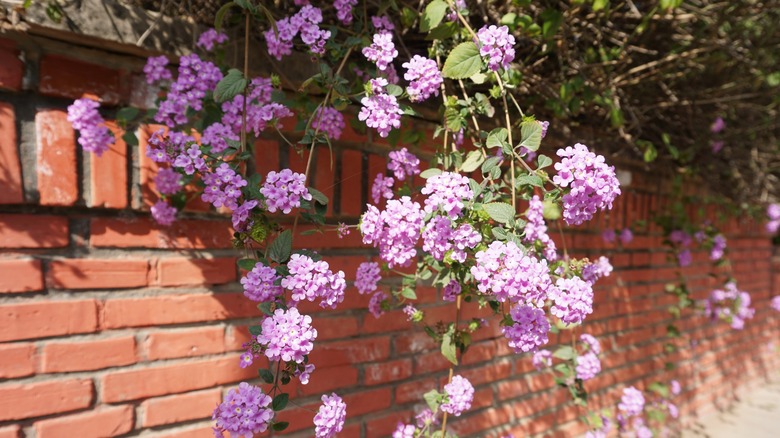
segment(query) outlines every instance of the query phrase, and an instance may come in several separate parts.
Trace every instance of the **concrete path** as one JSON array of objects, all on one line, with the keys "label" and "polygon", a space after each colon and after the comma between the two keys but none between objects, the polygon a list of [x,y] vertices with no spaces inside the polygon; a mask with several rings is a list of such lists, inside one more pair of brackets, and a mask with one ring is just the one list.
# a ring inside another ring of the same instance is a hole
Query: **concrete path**
[{"label": "concrete path", "polygon": [[780,437],[780,380],[767,384],[757,385],[746,391],[741,392],[741,401],[728,411],[710,413],[697,420],[696,424],[682,434],[683,438],[730,438],[734,437],[765,438],[775,438]]}]

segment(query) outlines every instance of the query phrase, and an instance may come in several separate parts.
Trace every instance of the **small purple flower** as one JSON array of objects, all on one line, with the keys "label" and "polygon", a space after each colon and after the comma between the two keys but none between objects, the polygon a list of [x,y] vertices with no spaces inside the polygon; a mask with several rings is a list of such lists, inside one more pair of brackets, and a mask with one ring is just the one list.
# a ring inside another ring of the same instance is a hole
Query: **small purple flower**
[{"label": "small purple flower", "polygon": [[389,160],[388,165],[388,169],[394,173],[395,178],[399,181],[404,181],[407,177],[411,177],[420,173],[419,167],[420,161],[415,155],[411,153],[405,147],[397,151],[392,151],[388,154]]},{"label": "small purple flower", "polygon": [[380,137],[386,138],[392,129],[400,128],[400,120],[403,113],[398,104],[396,97],[382,92],[361,98],[362,107],[358,115],[358,119],[365,122],[368,127],[376,129],[379,133]]},{"label": "small purple flower", "polygon": [[454,218],[460,216],[461,212],[464,207],[464,201],[469,201],[475,196],[469,185],[469,179],[461,174],[450,172],[443,172],[427,179],[425,186],[421,191],[421,193],[428,196],[424,201],[426,213],[431,213],[440,209],[448,216]]},{"label": "small purple flower", "polygon": [[337,13],[337,17],[342,24],[347,25],[351,24],[353,20],[353,15],[352,10],[355,5],[357,5],[357,0],[334,0],[333,5]]},{"label": "small purple flower", "polygon": [[477,33],[480,47],[480,56],[488,58],[488,66],[490,70],[497,71],[501,68],[507,69],[515,56],[515,52],[514,48],[515,42],[515,38],[510,34],[507,26],[498,27],[494,25],[486,26],[481,27]]},{"label": "small purple flower", "polygon": [[720,152],[723,148],[725,146],[725,142],[722,140],[712,140],[710,144],[712,152],[712,153],[716,154]]},{"label": "small purple flower", "polygon": [[[451,280],[448,284],[444,286],[442,293],[442,299],[446,301],[450,301],[452,302],[456,301],[457,296],[461,293],[462,288],[459,282],[455,280]],[[780,309],[777,310],[780,311]]]},{"label": "small purple flower", "polygon": [[779,312],[780,312],[780,295],[779,295],[772,298],[770,303],[770,307],[775,310]]},{"label": "small purple flower", "polygon": [[541,370],[550,367],[552,364],[552,353],[548,350],[540,350],[535,352],[532,358],[532,364],[537,370]]},{"label": "small purple flower", "polygon": [[164,168],[159,170],[155,178],[155,184],[158,192],[163,195],[172,195],[180,191],[182,187],[181,184],[181,174],[169,168]]},{"label": "small purple flower", "polygon": [[149,57],[143,69],[147,83],[151,85],[160,82],[172,80],[172,73],[166,68],[169,62],[167,57],[163,55],[156,57]]},{"label": "small purple flower", "polygon": [[377,290],[377,283],[381,280],[379,263],[373,262],[363,262],[358,267],[356,274],[356,278],[354,283],[360,294],[367,294]]},{"label": "small purple flower", "polygon": [[241,382],[238,388],[229,391],[224,400],[213,412],[212,417],[216,422],[214,429],[215,434],[222,436],[222,432],[229,432],[231,436],[249,436],[266,431],[274,415],[273,411],[270,406],[272,402],[271,396],[266,395],[260,387],[252,386],[245,382]]},{"label": "small purple flower", "polygon": [[589,352],[583,355],[577,356],[576,361],[576,374],[578,379],[585,381],[594,378],[601,370],[601,363],[595,352]]},{"label": "small purple flower", "polygon": [[212,51],[216,44],[222,44],[227,41],[228,38],[227,35],[212,28],[207,30],[200,35],[196,45],[208,51]]},{"label": "small purple flower", "polygon": [[330,396],[326,395],[321,396],[322,404],[313,420],[315,427],[315,438],[330,438],[336,436],[336,434],[342,431],[346,416],[346,405],[340,397],[333,392]]},{"label": "small purple flower", "polygon": [[383,15],[384,16],[372,16],[371,18],[372,24],[377,32],[389,32],[394,31],[395,27],[388,17]]},{"label": "small purple flower", "polygon": [[324,132],[330,139],[337,140],[340,138],[342,132],[346,125],[345,124],[344,117],[339,111],[332,107],[326,106],[320,106],[315,113],[311,124],[312,128],[320,132]]},{"label": "small purple flower", "polygon": [[452,376],[451,382],[444,386],[444,390],[447,396],[447,401],[441,405],[441,410],[454,416],[459,416],[470,408],[473,400],[474,393],[474,389],[471,383],[465,378],[459,375]]},{"label": "small purple flower", "polygon": [[717,234],[713,239],[713,244],[712,248],[710,252],[710,259],[713,261],[719,260],[723,257],[726,247],[727,243],[726,242],[726,238],[721,234]]},{"label": "small purple flower", "polygon": [[241,369],[251,366],[254,360],[254,356],[252,352],[248,351],[246,352],[240,356],[240,361],[239,365]]},{"label": "small purple flower", "polygon": [[680,267],[685,267],[689,266],[692,262],[692,254],[690,250],[688,249],[684,249],[677,254],[678,262],[678,263]]},{"label": "small purple flower", "polygon": [[399,422],[396,429],[392,434],[392,438],[415,438],[415,433],[417,429],[416,429],[414,425],[407,425]]},{"label": "small purple flower", "polygon": [[633,387],[624,388],[620,403],[618,405],[618,409],[623,413],[629,417],[638,416],[643,412],[645,401],[644,397],[641,391],[632,386]]},{"label": "small purple flower", "polygon": [[235,231],[242,232],[248,232],[254,223],[249,219],[251,212],[258,204],[258,200],[250,200],[242,203],[233,211],[232,218],[232,224]]},{"label": "small purple flower", "polygon": [[277,275],[276,270],[261,263],[257,263],[252,270],[248,272],[246,276],[240,280],[244,290],[244,295],[252,301],[259,302],[268,302],[273,300],[278,296],[282,294],[283,290],[281,286],[275,283],[281,278]]},{"label": "small purple flower", "polygon": [[393,36],[391,32],[384,31],[386,32],[379,32],[373,35],[373,41],[370,46],[363,48],[362,53],[369,61],[376,63],[378,69],[382,71],[386,70],[388,66],[398,54],[393,42]]},{"label": "small purple flower", "polygon": [[110,131],[105,125],[105,121],[100,115],[97,109],[101,106],[99,103],[87,98],[82,98],[74,101],[67,109],[67,120],[72,124],[73,128],[79,131],[78,143],[82,146],[83,150],[93,153],[99,157],[107,150],[114,139]]},{"label": "small purple flower", "polygon": [[621,231],[620,236],[620,240],[622,245],[625,246],[632,242],[634,237],[632,231],[628,228],[626,228]]},{"label": "small purple flower", "polygon": [[589,351],[597,355],[601,353],[601,347],[599,341],[593,336],[589,334],[585,333],[580,336],[580,341],[587,345]]},{"label": "small purple flower", "polygon": [[476,263],[470,270],[476,281],[479,291],[485,294],[492,294],[496,300],[523,303],[541,308],[548,295],[549,291],[553,290],[546,260],[539,260],[529,253],[527,254],[513,242],[494,241],[486,249],[475,254]]},{"label": "small purple flower", "polygon": [[291,291],[291,300],[296,303],[305,300],[312,302],[319,297],[321,307],[333,309],[344,300],[344,292],[346,288],[343,270],[334,274],[329,268],[329,264],[324,261],[314,261],[310,257],[300,254],[293,254],[287,264],[289,275],[281,279],[281,286]]},{"label": "small purple flower", "polygon": [[371,191],[374,204],[379,204],[382,199],[393,199],[393,193],[392,189],[395,181],[392,177],[387,177],[381,173],[378,173],[373,183]]},{"label": "small purple flower", "polygon": [[679,395],[681,392],[681,386],[678,380],[672,380],[670,383],[670,388],[673,395]]},{"label": "small purple flower", "polygon": [[442,75],[438,68],[436,61],[418,55],[414,55],[411,60],[401,65],[408,71],[404,75],[404,79],[411,82],[406,92],[412,102],[420,102],[425,100],[434,95],[438,96],[440,87],[443,82]]},{"label": "small purple flower", "polygon": [[369,302],[368,308],[370,313],[376,318],[379,318],[385,312],[381,307],[382,302],[388,299],[388,295],[382,291],[376,291],[372,296]]},{"label": "small purple flower", "polygon": [[175,221],[178,210],[164,201],[160,200],[155,203],[151,208],[151,213],[154,220],[159,224],[166,227],[171,225]]},{"label": "small purple flower", "polygon": [[265,347],[265,355],[272,361],[281,360],[285,362],[293,361],[300,364],[304,362],[304,356],[308,355],[313,350],[313,342],[317,336],[317,330],[311,326],[312,320],[310,316],[300,314],[297,308],[293,307],[287,310],[276,309],[273,315],[266,317],[261,324],[262,332],[257,337],[257,342]]},{"label": "small purple flower", "polygon": [[571,278],[559,278],[556,283],[556,287],[552,288],[549,297],[555,302],[549,311],[567,324],[580,324],[587,316],[592,313],[593,295],[592,285],[578,277]]},{"label": "small purple flower", "polygon": [[310,201],[312,196],[305,187],[306,176],[302,174],[293,172],[289,169],[284,169],[279,172],[272,171],[268,173],[264,184],[260,191],[264,197],[268,212],[273,213],[279,210],[288,215],[293,209],[301,206],[301,199]]},{"label": "small purple flower", "polygon": [[717,117],[713,122],[710,127],[710,131],[714,134],[717,134],[721,132],[726,128],[726,124],[724,120],[720,117]]},{"label": "small purple flower", "polygon": [[510,326],[503,327],[502,332],[508,340],[508,345],[514,349],[515,353],[535,351],[541,346],[548,342],[548,334],[550,326],[543,310],[534,307],[522,305],[517,305],[511,309],[510,314],[514,324]]}]

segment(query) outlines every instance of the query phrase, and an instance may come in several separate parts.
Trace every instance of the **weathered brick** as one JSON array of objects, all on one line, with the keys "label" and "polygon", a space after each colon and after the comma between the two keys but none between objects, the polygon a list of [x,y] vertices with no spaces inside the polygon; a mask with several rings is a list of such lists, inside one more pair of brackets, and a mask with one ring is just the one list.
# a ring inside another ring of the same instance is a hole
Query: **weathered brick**
[{"label": "weathered brick", "polygon": [[107,300],[102,307],[102,325],[106,328],[116,328],[171,324],[204,321],[211,321],[256,316],[258,312],[255,305],[241,294],[198,295],[187,294],[150,297]]},{"label": "weathered brick", "polygon": [[19,56],[20,54],[15,42],[7,39],[0,39],[0,63],[3,67],[0,71],[0,88],[15,91],[21,90],[24,69],[24,65]]},{"label": "weathered brick", "polygon": [[[2,163],[3,168],[0,174],[0,187],[4,188],[0,192],[0,204],[11,204],[22,203],[24,199],[20,160],[18,151],[15,112],[13,106],[4,102],[0,102],[0,163]],[[0,227],[0,233],[2,233],[2,227]],[[2,81],[2,76],[0,76],[0,81]]]},{"label": "weathered brick", "polygon": [[49,287],[61,289],[110,289],[142,287],[148,285],[149,265],[148,260],[141,260],[123,259],[119,260],[105,259],[68,259],[52,261],[49,266],[49,270],[47,274],[47,283]]},{"label": "weathered brick", "polygon": [[17,293],[43,290],[43,284],[42,269],[40,260],[32,259],[0,259],[0,276],[3,280],[0,284],[0,293]]},{"label": "weathered brick", "polygon": [[156,284],[164,286],[173,286],[207,284],[217,284],[228,283],[236,280],[237,274],[236,258],[232,257],[225,258],[201,258],[197,259],[179,258],[166,258],[160,259],[157,265],[157,277]]},{"label": "weathered brick", "polygon": [[58,216],[11,214],[0,214],[0,248],[55,248],[67,246],[69,238],[68,234],[69,230],[67,218]]},{"label": "weathered brick", "polygon": [[232,234],[229,221],[183,220],[177,221],[169,227],[162,227],[152,223],[151,219],[143,219],[127,220],[107,218],[92,218],[90,225],[90,245],[97,247],[108,247],[131,248],[141,247],[149,248],[192,249],[217,248],[232,248]]},{"label": "weathered brick", "polygon": [[147,359],[152,360],[199,356],[209,354],[221,353],[225,351],[224,327],[206,327],[204,328],[168,331],[158,331],[150,333],[144,342]]},{"label": "weathered brick", "polygon": [[112,403],[177,393],[187,392],[256,377],[256,370],[250,368],[242,369],[237,366],[239,358],[236,354],[218,359],[211,359],[202,361],[115,372],[101,377],[102,401]]},{"label": "weathered brick", "polygon": [[123,85],[120,71],[58,55],[45,55],[40,63],[39,92],[44,95],[74,99],[88,96],[96,98],[104,104],[114,105],[127,100],[128,92]]},{"label": "weathered brick", "polygon": [[134,336],[123,336],[114,338],[100,339],[83,342],[66,342],[50,343],[43,346],[41,352],[41,371],[46,373],[84,371],[94,370],[131,364],[136,362],[136,345]]},{"label": "weathered brick", "polygon": [[12,340],[32,339],[53,336],[93,332],[97,330],[97,308],[95,300],[88,300],[49,301],[41,302],[30,302],[0,305],[0,318],[4,323],[0,325],[0,342]]},{"label": "weathered brick", "polygon": [[362,168],[362,152],[354,150],[343,150],[341,154],[341,173],[339,181],[340,197],[340,214],[345,216],[356,217],[360,215],[363,207],[362,192],[363,179]]},{"label": "weathered brick", "polygon": [[315,158],[316,160],[313,180],[309,183],[325,195],[329,200],[326,213],[329,217],[333,212],[333,208],[335,168],[336,159],[326,145],[321,145],[317,150]]},{"label": "weathered brick", "polygon": [[0,438],[20,438],[22,433],[22,428],[18,425],[10,425],[12,426],[0,427]]},{"label": "weathered brick", "polygon": [[278,141],[261,139],[257,139],[254,144],[255,158],[255,163],[256,171],[265,178],[265,176],[271,171],[278,171],[280,168],[280,146]]},{"label": "weathered brick", "polygon": [[90,206],[117,209],[125,208],[128,204],[127,147],[125,142],[122,138],[124,131],[113,122],[109,121],[105,124],[114,133],[115,140],[100,157],[94,154],[90,155]]},{"label": "weathered brick", "polygon": [[144,401],[141,405],[143,409],[142,422],[143,427],[151,427],[168,424],[176,423],[203,418],[210,418],[215,406],[221,402],[222,397],[220,389],[211,389],[200,391],[177,395],[151,399]]},{"label": "weathered brick", "polygon": [[35,373],[34,355],[35,351],[34,345],[30,343],[16,343],[12,344],[0,344],[0,378],[14,378],[28,376]]},{"label": "weathered brick", "polygon": [[359,339],[342,341],[319,344],[317,348],[309,355],[312,362],[317,364],[318,369],[328,367],[366,362],[372,362],[384,360],[389,356],[390,346],[390,342],[388,337],[374,337],[366,339]]},{"label": "weathered brick", "polygon": [[134,408],[130,405],[108,407],[104,406],[92,411],[68,416],[42,420],[33,424],[38,438],[78,437],[83,438],[98,438],[123,435],[131,431],[134,425]]},{"label": "weathered brick", "polygon": [[403,381],[411,376],[412,372],[412,363],[411,359],[402,359],[381,363],[373,363],[367,364],[364,368],[364,383],[367,385],[373,385],[391,382]]},{"label": "weathered brick", "polygon": [[37,144],[37,185],[41,205],[52,205],[65,206],[72,205],[78,200],[78,176],[76,158],[76,148],[74,131],[71,123],[67,119],[67,112],[60,110],[40,110],[35,117]]},{"label": "weathered brick", "polygon": [[19,420],[87,408],[91,405],[93,398],[93,386],[91,380],[81,379],[74,379],[70,380],[57,380],[19,384],[0,385],[0,421],[11,420]]}]

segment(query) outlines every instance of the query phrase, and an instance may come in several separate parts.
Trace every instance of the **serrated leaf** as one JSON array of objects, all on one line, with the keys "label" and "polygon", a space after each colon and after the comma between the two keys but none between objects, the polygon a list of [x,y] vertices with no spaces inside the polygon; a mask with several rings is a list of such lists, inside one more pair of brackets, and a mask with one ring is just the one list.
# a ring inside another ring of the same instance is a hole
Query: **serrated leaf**
[{"label": "serrated leaf", "polygon": [[479,53],[479,49],[474,42],[464,42],[454,48],[446,60],[442,71],[442,75],[447,78],[456,79],[463,79],[468,78],[479,72],[482,67],[482,59]]},{"label": "serrated leaf", "polygon": [[481,171],[484,175],[490,173],[493,169],[498,168],[499,163],[501,162],[501,157],[490,157],[483,162],[481,167]]},{"label": "serrated leaf", "polygon": [[404,298],[412,300],[418,299],[415,292],[414,289],[406,287],[401,290],[401,294]]},{"label": "serrated leaf", "polygon": [[243,270],[250,271],[253,269],[258,262],[257,260],[250,258],[242,258],[244,259],[239,259],[237,262],[238,267]]},{"label": "serrated leaf", "polygon": [[499,240],[506,240],[507,236],[507,234],[506,230],[501,227],[495,227],[491,230],[494,237]]},{"label": "serrated leaf", "polygon": [[521,123],[521,141],[519,145],[531,151],[535,151],[539,149],[541,141],[542,126],[538,121],[528,120]]},{"label": "serrated leaf", "polygon": [[420,173],[420,177],[424,179],[427,179],[434,176],[438,175],[442,173],[441,169],[435,168],[430,168]]},{"label": "serrated leaf", "polygon": [[458,32],[460,28],[458,22],[446,22],[430,30],[428,34],[424,39],[429,41],[433,40],[444,40],[450,38]]},{"label": "serrated leaf", "polygon": [[279,263],[285,263],[289,258],[292,251],[292,232],[289,230],[285,230],[270,244],[267,251],[267,255],[270,259]]},{"label": "serrated leaf", "polygon": [[436,413],[441,403],[441,394],[436,390],[432,390],[426,393],[425,393],[423,397],[431,411]]},{"label": "serrated leaf", "polygon": [[289,400],[289,395],[286,393],[282,393],[273,398],[272,407],[273,411],[278,411],[282,410],[286,407]]},{"label": "serrated leaf", "polygon": [[270,370],[263,368],[262,368],[258,370],[258,374],[261,379],[266,383],[271,384],[274,382],[274,375]]},{"label": "serrated leaf", "polygon": [[434,0],[427,5],[420,19],[420,32],[427,32],[436,27],[440,24],[444,17],[448,8],[447,3],[443,0]]},{"label": "serrated leaf", "polygon": [[570,346],[561,346],[553,353],[553,357],[563,360],[572,360],[576,355],[576,351]]},{"label": "serrated leaf", "polygon": [[230,69],[227,74],[217,85],[213,94],[215,102],[221,103],[231,99],[240,94],[244,91],[247,85],[247,79],[244,77],[242,72],[236,69]]},{"label": "serrated leaf", "polygon": [[329,201],[327,196],[325,194],[318,190],[312,187],[309,187],[308,190],[309,192],[312,196],[313,200],[317,201],[319,204],[323,205],[327,205]]},{"label": "serrated leaf", "polygon": [[442,355],[449,360],[452,364],[457,365],[458,361],[456,355],[456,346],[453,339],[452,329],[444,334],[442,339],[441,350]]},{"label": "serrated leaf", "polygon": [[501,202],[494,202],[492,203],[484,204],[483,208],[488,214],[492,219],[500,223],[505,224],[510,222],[514,219],[515,213],[515,209],[509,204]]},{"label": "serrated leaf", "polygon": [[501,147],[507,144],[508,133],[505,128],[496,128],[491,131],[488,135],[486,142],[486,147],[489,148]]},{"label": "serrated leaf", "polygon": [[538,187],[542,187],[543,183],[542,179],[536,175],[521,175],[516,178],[516,187],[520,188],[521,187],[527,185]]},{"label": "serrated leaf", "polygon": [[466,158],[462,164],[460,169],[462,172],[469,173],[475,171],[483,163],[485,159],[480,150],[474,150],[469,152]]}]

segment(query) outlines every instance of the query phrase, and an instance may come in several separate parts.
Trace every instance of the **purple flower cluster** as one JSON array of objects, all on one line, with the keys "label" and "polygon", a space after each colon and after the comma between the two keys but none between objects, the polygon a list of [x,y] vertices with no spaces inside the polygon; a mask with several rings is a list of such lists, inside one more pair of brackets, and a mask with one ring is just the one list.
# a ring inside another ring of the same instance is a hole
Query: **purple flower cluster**
[{"label": "purple flower cluster", "polygon": [[206,128],[203,133],[202,140],[202,144],[211,147],[211,153],[220,153],[228,149],[229,145],[226,140],[239,141],[239,135],[229,126],[222,123],[214,123]]},{"label": "purple flower cluster", "polygon": [[333,5],[336,10],[337,17],[342,24],[347,25],[351,24],[353,20],[352,8],[357,4],[357,0],[334,0]]},{"label": "purple flower cluster", "polygon": [[181,57],[176,81],[172,84],[165,100],[161,102],[154,119],[159,123],[163,123],[172,128],[188,122],[187,109],[191,108],[196,111],[200,111],[203,106],[203,100],[207,93],[213,91],[218,83],[223,77],[221,72],[217,66],[210,62],[201,60],[195,53]]},{"label": "purple flower cluster", "polygon": [[541,370],[550,367],[552,364],[552,353],[548,350],[542,350],[535,352],[532,358],[532,364],[537,370]]},{"label": "purple flower cluster", "polygon": [[380,213],[376,207],[369,205],[367,211],[361,218],[360,229],[363,236],[363,242],[379,248],[380,257],[387,262],[390,268],[396,265],[407,266],[417,254],[415,247],[420,236],[424,214],[418,202],[412,202],[410,197],[405,196],[399,199],[392,199],[387,202],[386,209]]},{"label": "purple flower cluster", "polygon": [[259,302],[267,302],[273,300],[282,293],[283,288],[275,283],[281,278],[277,275],[276,270],[261,263],[257,263],[252,270],[248,272],[246,276],[240,280],[244,290],[244,295],[252,301]]},{"label": "purple flower cluster", "polygon": [[265,202],[268,212],[273,213],[279,210],[288,215],[293,209],[301,206],[301,199],[309,201],[313,198],[305,186],[306,176],[302,174],[293,172],[289,169],[284,169],[279,172],[272,171],[268,173],[265,182],[260,190],[261,194],[265,197]]},{"label": "purple flower cluster", "polygon": [[270,406],[272,402],[272,398],[264,393],[261,388],[241,382],[238,388],[229,391],[224,400],[213,412],[212,419],[216,421],[215,435],[222,436],[222,432],[228,432],[233,437],[251,436],[265,431],[273,417],[274,413]]},{"label": "purple flower cluster", "polygon": [[151,208],[151,213],[154,220],[159,224],[163,226],[170,226],[175,220],[178,210],[174,207],[170,205],[165,201],[159,200]]},{"label": "purple flower cluster", "polygon": [[376,318],[379,318],[385,312],[381,307],[382,302],[388,298],[387,294],[381,291],[376,291],[372,296],[369,302],[368,308],[370,313]]},{"label": "purple flower cluster", "polygon": [[227,35],[212,28],[207,30],[200,35],[196,45],[208,51],[212,51],[215,45],[225,43],[228,39]]},{"label": "purple flower cluster", "polygon": [[[202,172],[206,170],[206,163],[203,157],[203,153],[197,144],[191,144],[189,147],[179,153],[173,160],[173,166],[182,169],[186,174],[191,175],[197,171]],[[172,136],[179,133],[171,133]]]},{"label": "purple flower cluster", "polygon": [[417,430],[414,425],[408,425],[398,422],[396,429],[392,434],[392,438],[415,438],[415,434]]},{"label": "purple flower cluster", "polygon": [[585,145],[577,143],[573,146],[558,150],[557,155],[563,159],[554,165],[557,172],[552,181],[562,187],[570,187],[570,191],[563,196],[564,220],[570,225],[578,225],[592,218],[594,213],[598,210],[611,209],[613,200],[621,193],[614,167],[606,165],[604,157],[593,153]]},{"label": "purple flower cluster", "polygon": [[393,199],[393,193],[392,189],[395,181],[392,177],[386,177],[383,173],[378,173],[373,183],[371,191],[372,195],[372,200],[375,204],[379,204],[382,199]]},{"label": "purple flower cluster", "polygon": [[337,140],[340,138],[342,131],[346,127],[344,117],[339,111],[332,107],[326,106],[320,106],[315,113],[312,123],[312,127],[320,132],[324,132],[330,139]]},{"label": "purple flower cluster", "polygon": [[765,226],[766,231],[773,234],[777,232],[780,227],[780,204],[770,204],[767,208],[767,213],[768,221]]},{"label": "purple flower cluster", "polygon": [[423,231],[423,249],[431,254],[435,259],[440,261],[444,259],[447,253],[451,250],[450,259],[461,263],[465,262],[466,256],[466,249],[474,248],[482,239],[481,235],[469,224],[462,224],[456,229],[452,229],[453,223],[448,217],[440,216],[434,216]]},{"label": "purple flower cluster", "polygon": [[169,63],[168,58],[164,55],[155,57],[149,57],[143,69],[147,84],[154,84],[159,82],[172,80],[172,73],[166,68]]},{"label": "purple flower cluster", "polygon": [[388,156],[389,158],[388,169],[394,173],[395,178],[399,181],[404,181],[407,177],[411,177],[420,173],[419,165],[421,160],[411,153],[405,147],[399,150],[389,152]]},{"label": "purple flower cluster", "polygon": [[377,290],[377,283],[381,280],[379,263],[374,262],[363,262],[357,267],[356,278],[354,283],[360,294],[367,294]]},{"label": "purple flower cluster", "polygon": [[531,255],[527,255],[513,242],[507,242],[493,241],[487,249],[476,253],[476,265],[471,268],[471,272],[478,284],[478,288],[480,292],[494,295],[497,300],[502,302],[507,301],[523,303],[534,306],[541,307],[548,296],[548,291],[553,290],[546,261],[537,259]]},{"label": "purple flower cluster", "polygon": [[529,202],[529,208],[526,215],[528,221],[525,227],[524,242],[531,243],[538,241],[544,246],[544,250],[545,258],[551,261],[555,261],[558,257],[555,243],[550,237],[547,232],[547,227],[543,215],[544,208],[543,203],[537,195],[534,195]]},{"label": "purple flower cluster", "polygon": [[510,34],[507,26],[498,27],[494,25],[486,26],[481,27],[477,33],[480,47],[480,55],[488,58],[488,66],[490,70],[497,71],[501,68],[507,69],[515,56],[515,52],[514,48],[515,42],[515,38]]},{"label": "purple flower cluster", "polygon": [[473,198],[474,194],[469,185],[469,179],[461,174],[453,172],[443,172],[427,179],[425,186],[421,191],[421,193],[428,196],[424,201],[426,213],[431,213],[441,208],[444,213],[451,217],[456,217],[460,215],[464,205],[463,201],[469,201]]},{"label": "purple flower cluster", "polygon": [[720,260],[723,256],[727,245],[726,238],[721,234],[717,234],[713,239],[712,247],[710,251],[710,260],[715,261]]},{"label": "purple flower cluster", "polygon": [[467,7],[465,0],[455,0],[453,4],[454,4],[455,9],[448,7],[448,12],[446,16],[448,21],[458,21],[458,11],[464,11]]},{"label": "purple flower cluster", "polygon": [[238,207],[232,212],[232,224],[235,231],[242,232],[248,232],[254,222],[249,220],[251,212],[259,203],[257,200],[248,200],[238,205]]},{"label": "purple flower cluster", "polygon": [[205,187],[201,198],[204,202],[208,202],[217,208],[224,206],[232,210],[238,209],[238,199],[242,196],[241,187],[247,186],[247,181],[245,180],[226,163],[222,163],[214,172],[208,172],[203,175],[203,180]]},{"label": "purple flower cluster", "polygon": [[346,405],[341,398],[333,392],[330,396],[326,395],[321,396],[322,404],[319,409],[313,420],[315,427],[315,438],[329,438],[334,437],[337,433],[341,432],[346,418]]},{"label": "purple flower cluster", "polygon": [[445,285],[442,291],[442,299],[446,301],[452,301],[450,302],[456,301],[457,296],[461,293],[462,287],[459,282],[455,280],[451,280],[447,285]]},{"label": "purple flower cluster", "polygon": [[365,96],[361,100],[362,107],[358,115],[358,119],[365,122],[368,127],[376,129],[379,133],[380,137],[387,137],[392,129],[400,127],[400,119],[403,112],[400,108],[398,103],[396,97],[385,93],[382,91],[369,96]]},{"label": "purple flower cluster", "polygon": [[628,417],[638,416],[643,412],[645,401],[644,397],[641,391],[632,386],[633,387],[624,388],[620,403],[618,405],[618,409]]},{"label": "purple flower cluster", "polygon": [[541,346],[548,342],[548,334],[550,326],[543,310],[533,307],[522,305],[518,305],[511,308],[510,315],[515,324],[502,328],[502,333],[508,340],[509,347],[513,348],[515,353],[535,351]]},{"label": "purple flower cluster", "polygon": [[608,277],[614,269],[606,256],[600,256],[597,261],[586,266],[582,270],[582,278],[592,285],[601,277]]},{"label": "purple flower cluster", "polygon": [[346,285],[343,270],[334,274],[329,268],[329,264],[324,261],[314,261],[310,257],[299,254],[293,254],[287,265],[290,274],[281,280],[281,286],[291,291],[291,300],[296,303],[305,300],[312,302],[319,297],[321,307],[335,309],[338,304],[343,302]]},{"label": "purple flower cluster", "polygon": [[318,25],[322,22],[323,19],[321,10],[310,5],[306,5],[291,17],[287,17],[277,21],[276,26],[276,33],[273,28],[268,30],[264,33],[269,54],[279,60],[284,56],[290,54],[293,46],[292,40],[299,34],[302,40],[309,48],[312,53],[320,55],[324,54],[325,50],[325,44],[331,35],[330,31],[320,29]]},{"label": "purple flower cluster", "polygon": [[[262,131],[266,129],[269,123],[293,115],[289,109],[280,103],[272,102],[271,98],[273,90],[271,80],[268,78],[256,77],[251,82],[246,108],[246,124],[247,132],[254,132],[255,136],[259,136]],[[223,115],[221,123],[231,128],[234,135],[239,135],[242,129],[243,122],[244,94],[240,94],[222,104]]]},{"label": "purple flower cluster", "polygon": [[395,28],[394,24],[390,20],[388,17],[383,15],[384,16],[372,16],[371,18],[372,24],[377,32],[392,32]]},{"label": "purple flower cluster", "polygon": [[411,102],[417,102],[424,101],[432,95],[438,96],[440,87],[443,82],[443,78],[441,73],[438,68],[436,61],[415,54],[410,60],[402,65],[407,71],[404,75],[404,79],[411,82],[407,90]]},{"label": "purple flower cluster", "polygon": [[779,312],[780,312],[780,295],[773,297],[770,302],[770,307],[775,310]]},{"label": "purple flower cluster", "polygon": [[79,131],[78,143],[82,146],[83,150],[93,153],[99,157],[108,149],[113,140],[113,136],[105,124],[105,120],[100,115],[97,109],[101,106],[99,103],[87,98],[82,98],[74,101],[67,109],[67,120],[72,124],[73,128]]},{"label": "purple flower cluster", "polygon": [[595,353],[591,351],[582,355],[577,356],[576,361],[576,367],[575,369],[577,378],[583,380],[583,381],[593,379],[601,370],[601,362]]},{"label": "purple flower cluster", "polygon": [[265,348],[265,355],[272,361],[281,360],[285,362],[293,361],[297,363],[304,363],[304,357],[313,350],[313,342],[317,336],[317,330],[311,326],[312,318],[307,315],[301,315],[297,308],[293,307],[287,310],[276,309],[273,315],[266,317],[261,324],[262,332],[257,337],[257,342]]},{"label": "purple flower cluster", "polygon": [[749,292],[739,290],[734,282],[727,282],[723,289],[716,289],[711,292],[709,297],[703,304],[705,314],[713,320],[721,319],[730,323],[731,328],[739,330],[744,329],[744,324],[747,319],[752,319],[756,310],[750,307],[751,299]]},{"label": "purple flower cluster", "polygon": [[716,134],[720,133],[721,132],[726,128],[726,124],[724,120],[720,117],[717,117],[713,122],[710,127],[710,129],[711,133]]},{"label": "purple flower cluster", "polygon": [[169,168],[164,168],[159,170],[155,178],[155,185],[158,192],[163,195],[172,195],[181,190],[181,174]]},{"label": "purple flower cluster", "polygon": [[559,278],[556,283],[556,287],[551,288],[549,296],[554,302],[550,310],[553,315],[561,319],[564,323],[571,324],[578,324],[582,322],[588,314],[592,313],[593,297],[593,292],[591,284],[578,277],[570,278]]},{"label": "purple flower cluster", "polygon": [[473,400],[474,393],[474,389],[471,383],[465,378],[459,375],[454,375],[448,384],[444,385],[444,390],[447,396],[447,401],[441,405],[441,410],[454,416],[459,416],[464,412],[470,408]]},{"label": "purple flower cluster", "polygon": [[584,343],[587,347],[589,351],[597,355],[601,353],[601,347],[599,341],[593,336],[589,334],[585,333],[580,336],[580,341]]},{"label": "purple flower cluster", "polygon": [[388,66],[398,54],[393,42],[393,36],[391,32],[383,31],[373,35],[373,40],[372,44],[362,49],[362,53],[369,61],[374,62],[379,70],[384,71],[388,68]]}]

